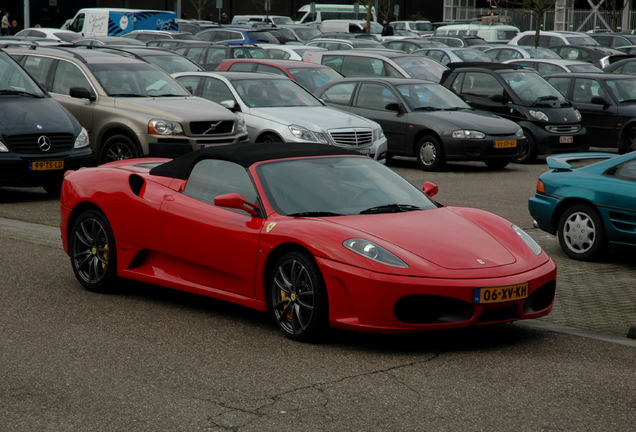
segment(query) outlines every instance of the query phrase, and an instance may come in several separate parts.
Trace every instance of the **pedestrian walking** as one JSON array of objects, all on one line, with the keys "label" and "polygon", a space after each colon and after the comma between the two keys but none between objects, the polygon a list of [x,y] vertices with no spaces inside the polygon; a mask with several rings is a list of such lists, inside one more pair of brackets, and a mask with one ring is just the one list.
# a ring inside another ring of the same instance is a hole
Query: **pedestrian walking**
[{"label": "pedestrian walking", "polygon": [[381,36],[393,36],[394,34],[394,30],[393,28],[385,18],[382,23],[383,27],[381,34]]},{"label": "pedestrian walking", "polygon": [[10,27],[9,16],[9,12],[5,10],[2,15],[2,17],[0,21],[0,33],[1,35],[6,36],[10,35]]}]

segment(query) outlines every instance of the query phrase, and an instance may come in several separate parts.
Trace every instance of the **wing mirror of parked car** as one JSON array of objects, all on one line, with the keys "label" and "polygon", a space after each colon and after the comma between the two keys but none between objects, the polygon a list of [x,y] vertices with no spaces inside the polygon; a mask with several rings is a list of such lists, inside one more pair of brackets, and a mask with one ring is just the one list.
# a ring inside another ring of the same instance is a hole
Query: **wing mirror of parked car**
[{"label": "wing mirror of parked car", "polygon": [[87,99],[92,102],[96,100],[96,98],[94,94],[93,94],[87,89],[83,87],[74,87],[70,89],[69,94],[71,97],[76,98],[83,99]]},{"label": "wing mirror of parked car", "polygon": [[220,102],[221,105],[233,112],[241,111],[240,108],[236,102],[237,101],[231,100],[225,100]]},{"label": "wing mirror of parked car", "polygon": [[431,198],[436,195],[439,191],[439,187],[435,183],[429,182],[428,181],[423,184],[422,189],[423,193],[428,197]]},{"label": "wing mirror of parked car", "polygon": [[386,110],[398,112],[396,113],[400,114],[407,112],[403,104],[399,103],[388,103],[385,107]]},{"label": "wing mirror of parked car", "polygon": [[252,216],[258,216],[259,212],[259,206],[246,200],[238,193],[229,193],[215,197],[214,201],[214,205],[218,206],[232,209],[236,209],[244,211]]},{"label": "wing mirror of parked car", "polygon": [[592,104],[603,105],[604,109],[605,108],[609,106],[609,104],[606,99],[600,96],[593,96],[590,101]]},{"label": "wing mirror of parked car", "polygon": [[501,94],[495,94],[491,96],[490,95],[490,100],[497,103],[505,104],[509,102],[509,99],[505,96]]}]

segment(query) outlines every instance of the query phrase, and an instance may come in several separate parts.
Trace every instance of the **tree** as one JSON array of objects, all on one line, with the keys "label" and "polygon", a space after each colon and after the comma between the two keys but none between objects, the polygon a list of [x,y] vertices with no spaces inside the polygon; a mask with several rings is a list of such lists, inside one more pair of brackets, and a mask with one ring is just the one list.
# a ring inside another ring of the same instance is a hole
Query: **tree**
[{"label": "tree", "polygon": [[527,10],[534,17],[535,31],[534,46],[539,46],[539,36],[544,15],[549,11],[554,10],[557,0],[498,0],[493,1],[497,6],[502,5],[508,5],[519,6]]},{"label": "tree", "polygon": [[397,3],[397,0],[359,0],[360,7],[366,7],[367,13],[366,12],[367,29],[370,29],[370,23],[372,19],[371,8],[376,8],[376,16],[380,22],[384,20],[391,21],[391,16],[394,5]]},{"label": "tree", "polygon": [[197,19],[202,20],[205,15],[205,11],[209,8],[211,1],[212,0],[190,0],[191,3],[196,12],[197,16]]}]

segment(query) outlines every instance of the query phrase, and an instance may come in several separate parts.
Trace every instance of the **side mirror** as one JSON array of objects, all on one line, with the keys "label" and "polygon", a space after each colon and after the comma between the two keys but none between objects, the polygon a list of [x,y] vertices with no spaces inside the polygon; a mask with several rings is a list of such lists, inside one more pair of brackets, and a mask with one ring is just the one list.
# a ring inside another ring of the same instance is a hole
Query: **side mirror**
[{"label": "side mirror", "polygon": [[400,114],[406,112],[405,107],[400,103],[388,103],[385,107],[386,110],[398,112],[396,113]]},{"label": "side mirror", "polygon": [[499,94],[495,94],[495,95],[490,96],[490,100],[497,103],[501,103],[503,104],[508,102],[508,98],[503,95]]},{"label": "side mirror", "polygon": [[87,99],[92,102],[96,100],[96,96],[93,94],[87,89],[83,87],[74,87],[69,90],[69,95],[74,98],[85,99]]},{"label": "side mirror", "polygon": [[214,205],[227,208],[241,210],[246,212],[252,216],[256,217],[259,213],[259,206],[246,200],[238,193],[229,193],[215,197],[214,201]]},{"label": "side mirror", "polygon": [[220,104],[231,111],[234,112],[240,111],[240,108],[236,102],[237,101],[231,100],[223,100],[225,101],[221,101]]},{"label": "side mirror", "polygon": [[436,195],[439,191],[439,187],[434,183],[428,181],[423,184],[422,189],[423,193],[428,197],[431,198]]},{"label": "side mirror", "polygon": [[609,104],[605,98],[599,96],[595,96],[591,98],[590,103],[598,105],[601,105],[605,107],[609,106]]}]

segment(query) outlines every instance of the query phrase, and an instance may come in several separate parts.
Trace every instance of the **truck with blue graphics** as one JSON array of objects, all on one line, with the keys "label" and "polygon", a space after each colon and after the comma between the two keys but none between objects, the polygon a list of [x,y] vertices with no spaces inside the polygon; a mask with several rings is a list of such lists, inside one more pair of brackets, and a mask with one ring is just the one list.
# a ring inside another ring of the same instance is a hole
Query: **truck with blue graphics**
[{"label": "truck with blue graphics", "polygon": [[84,8],[79,10],[69,25],[68,29],[80,33],[84,36],[120,36],[135,30],[177,30],[176,13],[172,11],[144,10],[113,8]]}]

